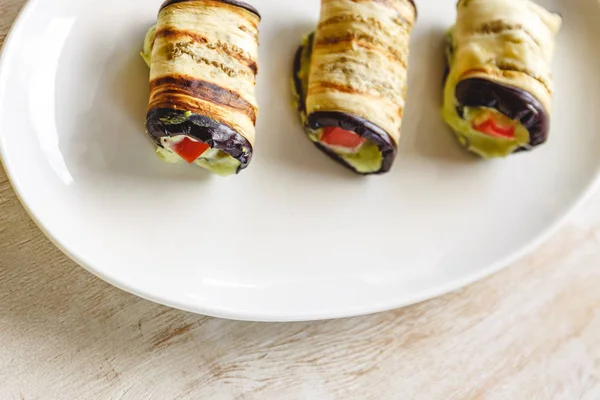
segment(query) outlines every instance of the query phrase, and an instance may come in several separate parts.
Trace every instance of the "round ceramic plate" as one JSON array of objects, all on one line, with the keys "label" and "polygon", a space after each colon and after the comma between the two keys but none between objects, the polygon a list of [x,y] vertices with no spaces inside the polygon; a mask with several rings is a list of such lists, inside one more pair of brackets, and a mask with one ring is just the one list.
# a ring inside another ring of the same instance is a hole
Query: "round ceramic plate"
[{"label": "round ceramic plate", "polygon": [[440,118],[444,58],[443,37],[455,18],[455,0],[418,0],[419,17],[412,39],[408,101],[399,156],[393,171],[385,176],[356,177],[320,153],[305,136],[291,102],[291,64],[300,39],[317,24],[320,0],[251,0],[262,13],[258,92],[260,108],[254,161],[241,175],[223,179],[195,167],[167,165],[157,158],[143,128],[148,97],[148,71],[139,54],[146,29],[153,24],[161,1],[135,0],[32,0],[24,9],[7,40],[0,63],[0,149],[6,171],[28,212],[55,244],[85,268],[114,285],[148,299],[193,312],[236,319],[277,321],[318,319],[357,315],[400,307],[451,291],[500,269],[540,243],[590,191],[596,181],[600,164],[600,46],[600,13],[594,0],[539,0],[541,4],[564,15],[564,26],[558,40],[554,69],[556,84],[551,141],[536,151],[497,161],[481,161],[462,150]]}]

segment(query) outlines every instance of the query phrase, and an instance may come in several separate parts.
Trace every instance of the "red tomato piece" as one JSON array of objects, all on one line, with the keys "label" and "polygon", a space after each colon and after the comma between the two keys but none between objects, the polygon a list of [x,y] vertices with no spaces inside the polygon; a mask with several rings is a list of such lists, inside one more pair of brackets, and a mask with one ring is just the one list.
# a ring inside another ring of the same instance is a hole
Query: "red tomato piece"
[{"label": "red tomato piece", "polygon": [[338,146],[353,149],[357,148],[365,142],[366,140],[354,132],[350,131],[337,127],[329,127],[324,129],[323,133],[320,140],[324,143],[331,146]]},{"label": "red tomato piece", "polygon": [[210,148],[208,144],[201,142],[192,140],[186,137],[181,141],[173,146],[172,150],[176,153],[182,158],[190,164],[197,160],[206,150]]},{"label": "red tomato piece", "polygon": [[508,126],[504,126],[500,124],[495,120],[491,117],[480,124],[474,123],[473,128],[478,131],[491,136],[505,138],[513,139],[515,136],[515,126],[512,125]]}]

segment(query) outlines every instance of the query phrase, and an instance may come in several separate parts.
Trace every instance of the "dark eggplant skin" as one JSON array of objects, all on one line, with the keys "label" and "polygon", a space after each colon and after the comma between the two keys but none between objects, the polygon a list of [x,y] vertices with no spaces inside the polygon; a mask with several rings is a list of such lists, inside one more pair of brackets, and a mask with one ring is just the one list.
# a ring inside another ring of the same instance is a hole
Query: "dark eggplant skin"
[{"label": "dark eggplant skin", "polygon": [[[328,127],[340,127],[343,129],[353,131],[362,137],[375,143],[381,151],[383,157],[381,170],[371,173],[360,173],[336,153],[318,142],[313,142],[317,147],[331,158],[355,173],[362,175],[374,175],[387,173],[392,167],[397,154],[397,148],[393,143],[389,135],[383,130],[369,121],[361,117],[346,112],[326,111],[313,113],[307,116],[306,121],[302,121],[307,132],[318,129]],[[305,45],[301,44],[298,49],[295,56],[293,66],[293,84],[298,103],[298,110],[301,115],[306,115],[306,92],[304,94],[303,83],[299,75],[302,68],[302,60],[305,49]],[[312,47],[314,39],[314,33],[311,33],[308,37],[306,45]]]},{"label": "dark eggplant skin", "polygon": [[205,116],[197,114],[193,114],[189,115],[186,111],[163,108],[156,108],[148,111],[146,119],[146,127],[148,132],[159,147],[163,147],[160,139],[164,137],[186,135],[208,144],[213,148],[223,151],[239,161],[241,164],[237,172],[239,172],[247,167],[251,161],[253,152],[252,146],[248,140],[230,127]]},{"label": "dark eggplant skin", "polygon": [[302,66],[302,60],[305,49],[306,46],[309,46],[312,52],[313,43],[314,43],[315,32],[311,32],[307,37],[306,41],[306,45],[304,43],[299,46],[297,50],[294,58],[293,67],[293,82],[295,94],[298,98],[298,111],[301,113],[306,113],[306,95],[304,92],[303,83],[301,79],[299,74],[301,70]]},{"label": "dark eggplant skin", "polygon": [[[245,9],[256,15],[261,18],[259,11],[254,7],[247,3],[235,0],[216,0],[221,2]],[[191,1],[196,1],[194,0],[167,0],[161,5],[160,10],[162,10],[171,5],[179,3]]]},{"label": "dark eggplant skin", "polygon": [[481,78],[468,78],[459,82],[455,89],[455,95],[459,105],[457,112],[462,118],[462,110],[466,107],[485,107],[494,109],[511,119],[520,122],[529,132],[530,140],[529,147],[516,150],[518,151],[531,150],[547,141],[550,127],[550,116],[541,103],[534,96],[522,89]]},{"label": "dark eggplant skin", "polygon": [[407,0],[410,2],[414,9],[415,13],[415,19],[418,15],[418,9],[414,0]]},{"label": "dark eggplant skin", "polygon": [[[346,130],[352,131],[364,138],[371,141],[377,145],[382,154],[382,164],[380,170],[372,173],[363,174],[363,175],[382,174],[390,171],[397,154],[397,148],[392,142],[388,134],[380,128],[369,121],[356,115],[344,112],[329,112],[316,112],[309,115],[307,119],[307,127],[314,130],[329,127],[339,127]],[[358,172],[337,154],[321,144],[316,142],[317,147],[334,159],[353,171]]]}]

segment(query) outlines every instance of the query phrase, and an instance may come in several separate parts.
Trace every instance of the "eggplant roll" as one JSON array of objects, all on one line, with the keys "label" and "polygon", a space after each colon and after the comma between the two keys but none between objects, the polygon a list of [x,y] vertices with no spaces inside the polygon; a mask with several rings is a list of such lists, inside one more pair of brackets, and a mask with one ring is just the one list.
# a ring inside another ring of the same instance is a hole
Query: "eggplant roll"
[{"label": "eggplant roll", "polygon": [[255,93],[257,69],[258,35],[259,13],[248,4],[232,0],[169,0],[163,4],[158,15],[157,24],[148,31],[142,55],[150,67],[150,97],[146,120],[146,130],[156,144],[159,156],[169,162],[185,161],[199,165],[219,175],[235,174],[248,166],[252,157],[258,108]]},{"label": "eggplant roll", "polygon": [[552,86],[551,62],[555,46],[555,40],[562,22],[561,17],[548,11],[529,0],[460,0],[457,6],[457,21],[447,36],[447,51],[448,71],[445,87],[443,113],[444,119],[455,132],[460,142],[470,150],[485,158],[505,157],[515,152],[533,149],[547,141],[550,125]]},{"label": "eggplant roll", "polygon": [[343,165],[360,174],[381,174],[389,171],[396,157],[406,96],[408,59],[410,34],[416,17],[416,7],[411,0],[322,0],[320,21],[315,32],[305,38],[296,55],[293,74],[295,100],[309,138],[325,153]]}]

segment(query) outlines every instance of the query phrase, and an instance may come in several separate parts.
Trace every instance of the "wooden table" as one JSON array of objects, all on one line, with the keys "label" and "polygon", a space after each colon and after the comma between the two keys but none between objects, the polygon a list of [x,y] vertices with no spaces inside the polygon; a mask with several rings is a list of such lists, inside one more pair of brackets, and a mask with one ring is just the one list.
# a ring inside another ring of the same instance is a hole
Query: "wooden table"
[{"label": "wooden table", "polygon": [[[22,208],[3,173],[0,169],[0,399],[414,399],[600,399],[600,194],[593,198],[551,241],[525,260],[490,278],[453,294],[415,306],[378,315],[327,322],[272,324],[232,322],[189,314],[147,302],[107,285],[70,261],[43,236]],[[4,37],[24,0],[0,0],[0,44]]]}]

